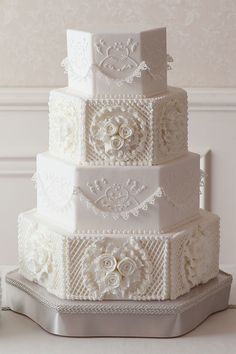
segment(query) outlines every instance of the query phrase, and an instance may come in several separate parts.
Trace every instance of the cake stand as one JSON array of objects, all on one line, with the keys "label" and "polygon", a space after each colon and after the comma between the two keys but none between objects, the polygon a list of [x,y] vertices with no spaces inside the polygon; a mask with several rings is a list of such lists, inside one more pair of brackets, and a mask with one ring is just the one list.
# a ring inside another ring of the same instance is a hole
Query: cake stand
[{"label": "cake stand", "polygon": [[203,285],[198,286],[192,289],[189,293],[178,298],[177,300],[168,301],[82,301],[62,300],[50,294],[42,287],[23,278],[17,270],[7,274],[6,281],[8,305],[10,309],[16,312],[27,316],[37,323],[45,330],[53,334],[62,336],[85,337],[163,337],[167,338],[180,336],[185,334],[194,329],[209,316],[214,313],[226,309],[228,305],[229,294],[232,281],[232,276],[221,271],[216,278]]}]

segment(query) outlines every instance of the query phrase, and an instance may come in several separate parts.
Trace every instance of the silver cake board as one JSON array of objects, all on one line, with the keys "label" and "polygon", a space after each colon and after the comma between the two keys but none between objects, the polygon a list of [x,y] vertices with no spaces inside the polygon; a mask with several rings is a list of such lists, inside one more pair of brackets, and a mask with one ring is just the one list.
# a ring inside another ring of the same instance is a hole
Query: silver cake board
[{"label": "silver cake board", "polygon": [[181,336],[191,331],[212,314],[227,308],[231,284],[232,280],[232,276],[220,271],[218,277],[203,285],[198,286],[192,289],[188,294],[184,295],[173,301],[94,301],[62,300],[50,294],[42,287],[23,278],[17,271],[12,271],[6,277],[8,307],[15,312],[28,316],[45,330],[53,334],[62,336],[85,337],[163,337],[167,338]]}]

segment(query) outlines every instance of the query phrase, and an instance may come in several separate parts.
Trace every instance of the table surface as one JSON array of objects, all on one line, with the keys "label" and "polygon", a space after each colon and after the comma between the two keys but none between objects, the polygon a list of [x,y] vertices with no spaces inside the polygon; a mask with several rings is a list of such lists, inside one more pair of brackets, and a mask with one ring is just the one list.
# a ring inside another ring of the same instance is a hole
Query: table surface
[{"label": "table surface", "polygon": [[[0,353],[19,354],[49,354],[72,354],[76,353],[89,354],[95,353],[98,354],[134,354],[159,354],[157,353],[166,354],[196,354],[219,354],[236,354],[236,282],[234,282],[232,288],[230,299],[230,308],[225,311],[212,315],[203,323],[192,332],[182,337],[171,339],[153,339],[131,338],[70,338],[54,336],[44,331],[35,323],[26,317],[9,311],[2,311],[0,322]],[[220,267],[225,271],[231,273],[236,279],[236,265]]]}]

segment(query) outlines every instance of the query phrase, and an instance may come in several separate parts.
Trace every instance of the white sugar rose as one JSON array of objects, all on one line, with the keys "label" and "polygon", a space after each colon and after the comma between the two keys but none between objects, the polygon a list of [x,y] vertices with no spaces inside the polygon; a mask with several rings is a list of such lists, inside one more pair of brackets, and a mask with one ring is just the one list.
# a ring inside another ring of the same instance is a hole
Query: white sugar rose
[{"label": "white sugar rose", "polygon": [[119,287],[121,282],[121,276],[119,272],[118,271],[114,271],[112,272],[107,274],[104,280],[106,287],[111,290]]},{"label": "white sugar rose", "polygon": [[127,161],[130,159],[134,159],[136,154],[142,151],[146,142],[147,132],[146,122],[140,114],[131,107],[119,108],[121,107],[115,107],[108,110],[102,110],[100,114],[94,115],[91,126],[90,142],[98,154],[104,159],[108,159],[114,161]]},{"label": "white sugar rose", "polygon": [[146,253],[141,244],[131,237],[121,245],[116,243],[114,239],[111,243],[106,239],[100,240],[88,247],[83,258],[83,273],[84,285],[88,288],[93,299],[102,299],[107,295],[111,294],[115,298],[132,298],[132,296],[137,297],[144,293],[149,286],[152,278],[151,274],[152,270],[151,264]]},{"label": "white sugar rose", "polygon": [[118,125],[113,123],[113,122],[108,121],[105,125],[104,128],[105,133],[109,136],[111,136],[115,135],[118,131]]},{"label": "white sugar rose", "polygon": [[120,150],[124,144],[124,139],[122,138],[118,135],[115,135],[111,137],[111,148],[115,150]]},{"label": "white sugar rose", "polygon": [[125,277],[131,276],[135,271],[137,267],[136,264],[136,262],[132,259],[128,257],[127,257],[123,259],[118,263],[117,268],[120,274]]},{"label": "white sugar rose", "polygon": [[133,135],[133,129],[126,124],[121,124],[119,128],[119,134],[121,138],[126,139],[127,139]]},{"label": "white sugar rose", "polygon": [[112,255],[106,254],[101,254],[97,259],[98,265],[100,270],[104,272],[110,272],[114,271],[117,265],[117,261],[116,260]]}]

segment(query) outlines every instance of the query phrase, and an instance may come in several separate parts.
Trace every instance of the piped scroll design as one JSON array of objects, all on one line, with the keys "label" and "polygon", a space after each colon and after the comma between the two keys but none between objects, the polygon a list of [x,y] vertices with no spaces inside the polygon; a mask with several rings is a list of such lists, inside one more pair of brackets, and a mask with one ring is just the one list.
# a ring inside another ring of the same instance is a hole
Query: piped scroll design
[{"label": "piped scroll design", "polygon": [[80,76],[73,68],[68,58],[66,58],[62,60],[61,65],[64,69],[64,73],[66,74],[70,73],[71,76],[74,81],[80,81],[87,80],[93,76],[91,75],[93,75],[97,74],[100,79],[105,80],[106,84],[110,85],[114,83],[119,87],[123,86],[125,84],[132,84],[135,80],[136,79],[141,78],[142,72],[143,72],[147,71],[155,81],[159,78],[152,74],[150,69],[148,65],[143,61],[133,70],[132,74],[126,76],[125,78],[121,79],[116,79],[101,71],[98,65],[94,64],[90,66],[84,76]]},{"label": "piped scroll design", "polygon": [[100,39],[99,43],[95,43],[96,52],[101,58],[97,66],[101,74],[105,76],[110,80],[115,81],[118,86],[122,86],[124,82],[125,83],[132,84],[135,78],[140,78],[143,71],[146,71],[154,78],[148,65],[144,61],[138,62],[134,57],[136,50],[139,45],[139,43],[132,38],[128,38],[126,43],[120,41],[116,41],[111,44],[107,44],[104,39]]},{"label": "piped scroll design", "polygon": [[[54,176],[48,175],[46,179],[40,178],[39,174],[35,174],[33,179],[36,181],[36,186],[40,187],[40,192],[45,202],[49,208],[61,213],[65,212],[72,207],[76,197],[80,198],[80,202],[84,202],[87,208],[93,211],[95,215],[100,215],[104,218],[110,217],[116,220],[121,219],[128,220],[131,215],[138,217],[142,211],[144,212],[148,211],[151,206],[157,206],[161,201],[165,201],[175,208],[186,209],[190,207],[196,200],[199,197],[194,193],[186,198],[186,200],[179,202],[173,200],[165,191],[162,187],[158,186],[153,193],[141,201],[139,196],[147,189],[147,186],[143,185],[137,181],[129,179],[124,183],[110,183],[104,178],[87,184],[88,192],[84,192],[81,187],[73,186],[70,182]],[[93,197],[87,196],[89,191]]]},{"label": "piped scroll design", "polygon": [[[174,207],[183,209],[184,208],[189,208],[194,202],[198,196],[194,193],[185,200],[179,203],[169,197],[162,187],[158,187],[152,194],[140,202],[137,199],[134,194],[129,188],[130,182],[139,185],[137,181],[131,181],[129,178],[125,185],[121,183],[115,184],[109,184],[106,179],[102,179],[99,192],[99,197],[93,200],[87,196],[85,192],[80,188],[78,188],[77,193],[82,202],[86,203],[87,208],[92,210],[96,215],[100,215],[104,218],[111,217],[115,220],[121,219],[128,220],[131,215],[138,217],[141,211],[147,211],[150,207],[155,205],[161,201],[166,201]],[[147,188],[143,186],[137,190],[140,192]],[[93,187],[90,183],[89,186],[91,192]]]},{"label": "piped scroll design", "polygon": [[121,41],[116,41],[112,44],[107,44],[104,39],[100,39],[99,43],[96,43],[95,46],[97,53],[102,57],[98,65],[101,71],[105,70],[105,72],[109,72],[114,74],[116,73],[120,75],[120,73],[125,73],[125,76],[139,66],[139,63],[135,60],[133,56],[139,44],[131,38],[128,38],[126,44]]}]

